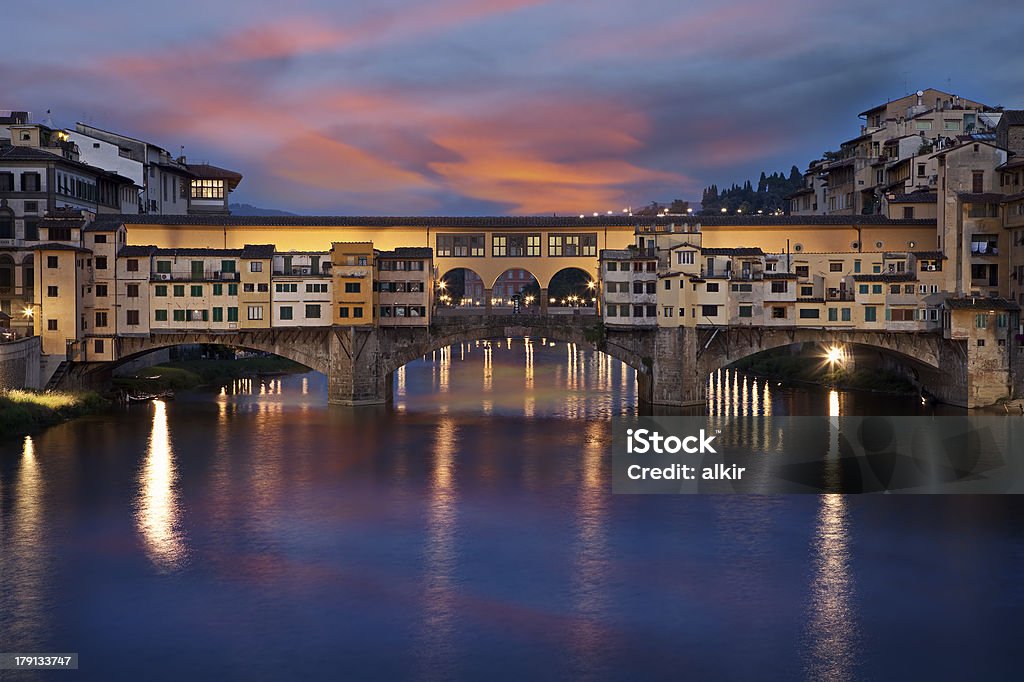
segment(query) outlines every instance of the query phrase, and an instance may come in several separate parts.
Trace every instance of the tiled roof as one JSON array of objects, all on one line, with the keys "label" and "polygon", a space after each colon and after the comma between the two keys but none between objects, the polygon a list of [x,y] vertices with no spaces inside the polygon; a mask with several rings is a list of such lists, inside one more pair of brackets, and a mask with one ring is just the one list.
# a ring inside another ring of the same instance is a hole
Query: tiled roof
[{"label": "tiled roof", "polygon": [[1005,195],[991,192],[985,193],[978,193],[960,192],[956,194],[958,198],[965,202],[984,203],[997,203],[1002,201],[1005,197]]},{"label": "tiled roof", "polygon": [[910,252],[918,259],[945,259],[943,252],[935,250],[930,251],[916,251]]},{"label": "tiled roof", "polygon": [[1002,298],[994,298],[980,297],[947,298],[945,304],[951,309],[1003,310],[1019,310],[1020,308],[1016,303]]},{"label": "tiled roof", "polygon": [[243,216],[157,215],[106,215],[97,216],[97,221],[107,221],[127,224],[181,225],[223,227],[228,226],[320,227],[429,227],[441,229],[450,228],[490,228],[626,227],[685,225],[722,226],[857,225],[907,225],[935,226],[935,219],[892,219],[879,215],[740,216],[646,217],[617,215],[580,218],[576,216]]},{"label": "tiled roof", "polygon": [[156,248],[151,254],[158,256],[181,257],[223,256],[242,257],[242,249],[196,248]]},{"label": "tiled roof", "polygon": [[243,177],[240,173],[208,164],[186,164],[189,172],[195,177],[201,179],[220,179],[228,181],[229,188],[234,189],[241,181]]},{"label": "tiled roof", "polygon": [[901,273],[879,273],[854,275],[853,278],[856,282],[909,282],[917,280],[916,274],[912,272],[903,272]]},{"label": "tiled roof", "polygon": [[1000,120],[1000,124],[1011,125],[1024,125],[1024,110],[1004,110],[1002,113],[1002,117]]},{"label": "tiled roof", "polygon": [[125,257],[148,256],[152,255],[159,249],[153,245],[126,245],[119,250],[117,254],[120,257]]},{"label": "tiled roof", "polygon": [[378,256],[384,258],[432,258],[433,254],[433,249],[428,247],[397,247],[393,250],[389,251],[381,251]]},{"label": "tiled roof", "polygon": [[1024,192],[1020,192],[1018,193],[1004,196],[1002,200],[1003,203],[1008,203],[1020,200],[1020,199],[1024,199]]},{"label": "tiled roof", "polygon": [[763,272],[763,279],[795,279],[793,280],[800,278],[795,273],[779,272]]},{"label": "tiled roof", "polygon": [[790,199],[794,198],[808,194],[814,194],[815,192],[814,188],[810,187],[804,187],[789,194],[784,197],[786,199]]},{"label": "tiled roof", "polygon": [[248,259],[266,259],[274,257],[275,245],[271,244],[259,245],[254,245],[246,244],[241,251],[241,257]]},{"label": "tiled roof", "polygon": [[728,256],[762,256],[766,254],[758,247],[738,247],[734,248],[701,248],[701,255],[709,255],[713,256],[717,255]]},{"label": "tiled roof", "polygon": [[912,192],[914,193],[898,194],[889,200],[890,203],[937,203],[937,192]]},{"label": "tiled roof", "polygon": [[996,170],[1001,171],[1024,167],[1024,155],[1020,155],[1012,157],[1005,163],[997,167]]}]

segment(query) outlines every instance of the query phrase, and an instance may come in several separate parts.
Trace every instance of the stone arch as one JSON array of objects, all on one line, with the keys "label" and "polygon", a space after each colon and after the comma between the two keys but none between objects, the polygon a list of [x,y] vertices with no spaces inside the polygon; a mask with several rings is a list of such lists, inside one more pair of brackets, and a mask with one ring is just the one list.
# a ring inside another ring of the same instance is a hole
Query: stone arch
[{"label": "stone arch", "polygon": [[544,338],[555,341],[576,344],[605,354],[644,374],[649,373],[650,369],[641,354],[620,343],[610,342],[599,334],[597,326],[563,322],[536,316],[503,316],[483,317],[461,318],[458,324],[435,325],[430,333],[419,335],[400,329],[379,331],[384,334],[391,334],[392,338],[382,338],[381,347],[394,349],[381,355],[383,373],[389,378],[393,372],[411,362],[445,347],[461,343],[493,339],[530,337],[535,339]]},{"label": "stone arch", "polygon": [[[461,266],[447,268],[438,278],[439,302],[444,302],[440,297],[446,295],[452,297],[454,305],[467,305],[471,307],[482,307],[486,304],[485,299],[485,293],[488,281],[472,268]],[[473,303],[459,303],[458,300],[467,301],[473,301]]]},{"label": "stone arch", "polygon": [[[562,306],[570,304],[569,298],[574,296],[585,301],[588,308],[597,302],[590,299],[596,299],[598,295],[596,274],[587,271],[583,268],[575,265],[569,265],[559,269],[551,275],[545,287],[549,300],[549,305],[556,306]],[[551,302],[552,297],[555,301]]]},{"label": "stone arch", "polygon": [[491,285],[492,298],[497,299],[494,305],[499,307],[503,306],[508,307],[512,306],[511,299],[512,295],[521,295],[523,299],[523,305],[528,307],[526,299],[530,299],[529,303],[534,305],[541,294],[540,280],[531,270],[522,266],[512,266],[497,275]]}]

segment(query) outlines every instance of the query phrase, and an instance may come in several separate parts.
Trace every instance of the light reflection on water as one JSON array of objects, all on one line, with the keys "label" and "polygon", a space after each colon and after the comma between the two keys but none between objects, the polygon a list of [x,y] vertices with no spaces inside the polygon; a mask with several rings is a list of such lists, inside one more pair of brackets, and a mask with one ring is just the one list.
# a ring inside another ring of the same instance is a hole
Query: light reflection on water
[{"label": "light reflection on water", "polygon": [[[500,339],[452,347],[395,372],[395,409],[330,409],[321,374],[236,380],[220,390],[69,423],[0,451],[0,650],[63,648],[69,642],[90,655],[90,675],[115,680],[128,652],[150,651],[174,662],[151,679],[202,677],[265,679],[336,677],[341,662],[350,677],[389,679],[412,677],[733,677],[840,679],[882,676],[908,652],[878,654],[879,645],[920,627],[937,641],[908,643],[932,677],[948,671],[926,657],[938,646],[989,647],[979,675],[1008,671],[998,653],[1019,622],[1022,531],[1008,525],[1006,509],[963,499],[858,499],[847,497],[617,497],[609,494],[608,417],[636,411],[635,373],[605,356],[543,339]],[[915,401],[784,385],[724,369],[711,377],[707,412],[722,420],[746,414],[920,413]],[[758,422],[737,424],[745,441],[766,451],[783,445],[782,434]],[[972,561],[952,562],[969,536]],[[830,432],[828,461],[838,457],[838,432]],[[936,599],[934,595],[966,591],[970,599]]]},{"label": "light reflection on water", "polygon": [[181,529],[180,517],[182,512],[178,498],[176,469],[168,424],[166,402],[157,400],[152,403],[152,428],[146,458],[139,477],[139,492],[136,517],[139,532],[145,544],[147,554],[159,571],[165,572],[177,569],[187,556],[186,544]]}]

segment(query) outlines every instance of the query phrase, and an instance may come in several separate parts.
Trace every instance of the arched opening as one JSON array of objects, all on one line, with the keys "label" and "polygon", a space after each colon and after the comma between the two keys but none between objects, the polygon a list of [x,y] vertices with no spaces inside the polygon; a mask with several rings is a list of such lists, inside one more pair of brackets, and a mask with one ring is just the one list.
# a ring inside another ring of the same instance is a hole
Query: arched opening
[{"label": "arched opening", "polygon": [[582,309],[593,312],[596,308],[599,295],[596,278],[591,274],[578,267],[568,267],[560,270],[552,276],[547,286],[548,306],[551,313],[563,313]]},{"label": "arched opening", "polygon": [[461,309],[480,309],[486,306],[485,285],[484,280],[472,269],[461,267],[449,270],[439,277],[435,294],[435,300],[439,312],[449,312]]},{"label": "arched opening", "polygon": [[510,268],[496,278],[491,288],[492,308],[495,312],[510,312],[518,310],[525,312],[539,311],[541,290],[537,278],[528,270],[521,268]]},{"label": "arched opening", "polygon": [[32,295],[34,291],[34,257],[30,254],[22,258],[22,283],[25,299],[32,300]]},{"label": "arched opening", "polygon": [[[15,263],[12,257],[6,254],[0,255],[0,296],[10,296],[15,294]],[[9,314],[11,311],[4,311]]]},{"label": "arched opening", "polygon": [[[922,403],[930,404],[942,380],[939,370],[910,355],[870,344],[832,340],[795,342],[783,344],[739,357],[728,358],[729,362],[712,368],[706,379],[707,402],[709,414],[731,416],[770,415],[774,409],[793,415],[830,414],[834,416],[856,413],[858,404],[890,404],[895,412],[916,410]],[[848,396],[853,396],[850,404],[838,405]]]},{"label": "arched opening", "polygon": [[15,239],[15,219],[14,212],[8,208],[0,208],[0,239]]}]

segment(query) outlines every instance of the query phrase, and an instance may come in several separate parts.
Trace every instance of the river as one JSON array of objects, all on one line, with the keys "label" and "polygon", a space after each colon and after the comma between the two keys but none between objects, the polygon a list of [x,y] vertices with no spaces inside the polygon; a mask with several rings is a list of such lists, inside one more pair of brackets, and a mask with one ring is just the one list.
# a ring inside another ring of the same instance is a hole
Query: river
[{"label": "river", "polygon": [[[637,411],[634,373],[605,356],[566,345],[516,339],[452,347],[397,372],[394,406],[353,410],[327,406],[325,377],[312,373],[250,380],[67,423],[20,441],[0,441],[0,652],[79,652],[80,670],[53,676],[86,680],[495,678],[510,679],[618,678],[994,679],[1018,676],[1017,648],[1024,623],[1024,502],[1013,496],[631,496],[610,494],[609,417]],[[724,370],[712,377],[710,414],[924,414],[936,409],[909,398],[795,387]]]}]

